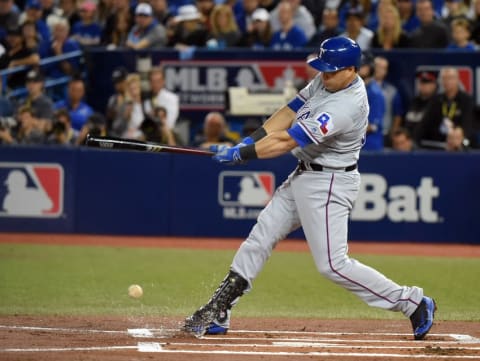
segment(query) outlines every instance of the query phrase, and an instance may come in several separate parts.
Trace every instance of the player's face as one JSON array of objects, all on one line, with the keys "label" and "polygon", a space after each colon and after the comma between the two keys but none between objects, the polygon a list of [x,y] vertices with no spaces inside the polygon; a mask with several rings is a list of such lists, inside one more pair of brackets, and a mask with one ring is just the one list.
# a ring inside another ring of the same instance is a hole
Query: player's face
[{"label": "player's face", "polygon": [[346,88],[355,78],[356,74],[354,67],[350,67],[334,72],[325,72],[321,73],[322,80],[325,87],[328,91],[333,92]]}]

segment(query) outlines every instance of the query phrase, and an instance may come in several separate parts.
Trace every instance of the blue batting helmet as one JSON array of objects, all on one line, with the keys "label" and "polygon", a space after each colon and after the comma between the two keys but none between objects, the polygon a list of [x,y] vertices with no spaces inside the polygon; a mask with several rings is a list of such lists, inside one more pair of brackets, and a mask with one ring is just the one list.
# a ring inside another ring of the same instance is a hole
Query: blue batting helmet
[{"label": "blue batting helmet", "polygon": [[309,65],[318,70],[324,72],[333,72],[352,66],[359,67],[361,62],[361,50],[358,44],[350,38],[342,36],[337,36],[324,40],[321,45],[317,57],[307,62]]}]

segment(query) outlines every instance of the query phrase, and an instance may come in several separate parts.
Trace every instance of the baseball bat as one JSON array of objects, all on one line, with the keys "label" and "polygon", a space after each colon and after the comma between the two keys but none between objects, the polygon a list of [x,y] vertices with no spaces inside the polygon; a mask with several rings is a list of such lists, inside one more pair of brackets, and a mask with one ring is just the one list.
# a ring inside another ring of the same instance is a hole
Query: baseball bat
[{"label": "baseball bat", "polygon": [[118,149],[139,151],[148,152],[161,152],[198,155],[209,156],[215,155],[211,151],[189,147],[175,146],[166,145],[150,142],[146,142],[135,140],[110,137],[100,137],[92,136],[89,134],[86,139],[86,146],[108,149]]}]

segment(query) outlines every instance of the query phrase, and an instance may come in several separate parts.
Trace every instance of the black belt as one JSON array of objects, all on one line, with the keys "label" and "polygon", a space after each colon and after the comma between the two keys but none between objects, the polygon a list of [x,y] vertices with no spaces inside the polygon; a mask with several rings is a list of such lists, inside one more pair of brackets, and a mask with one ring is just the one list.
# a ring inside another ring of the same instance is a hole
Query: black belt
[{"label": "black belt", "polygon": [[348,166],[344,168],[338,168],[326,167],[319,164],[312,163],[308,163],[308,165],[303,161],[299,161],[298,168],[303,171],[310,171],[308,170],[317,171],[322,171],[349,172],[354,170],[357,169],[357,164],[355,164]]}]

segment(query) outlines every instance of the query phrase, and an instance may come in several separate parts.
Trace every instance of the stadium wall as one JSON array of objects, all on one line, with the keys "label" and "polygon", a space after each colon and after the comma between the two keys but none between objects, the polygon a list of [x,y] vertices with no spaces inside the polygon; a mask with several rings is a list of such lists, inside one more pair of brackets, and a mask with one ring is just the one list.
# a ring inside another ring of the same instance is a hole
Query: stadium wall
[{"label": "stadium wall", "polygon": [[[243,237],[247,235],[265,201],[295,167],[297,161],[289,155],[266,161],[253,161],[241,166],[226,167],[217,164],[207,157],[111,151],[86,148],[28,147],[3,147],[0,153],[0,230],[4,232],[38,232],[96,234],[229,237]],[[425,242],[480,243],[480,233],[476,226],[480,196],[480,153],[461,153],[418,152],[410,154],[386,153],[364,153],[358,166],[362,174],[362,189],[351,216],[350,239],[370,241],[408,241]],[[291,236],[295,238],[302,237],[301,231],[296,231]]]}]

